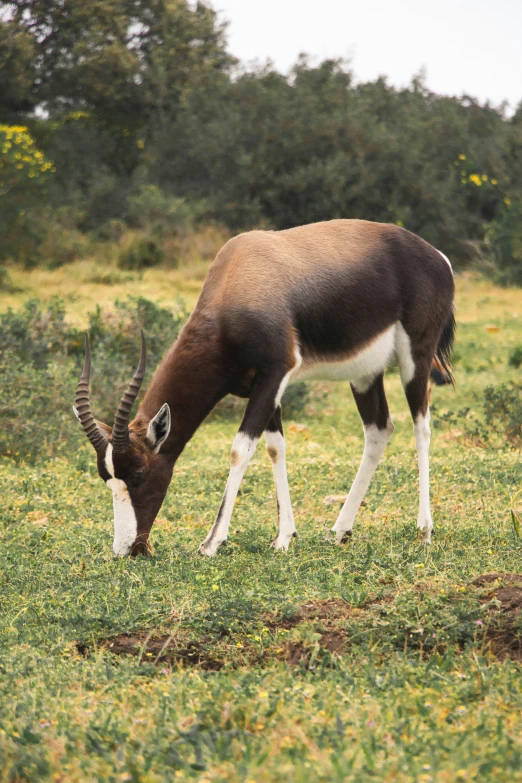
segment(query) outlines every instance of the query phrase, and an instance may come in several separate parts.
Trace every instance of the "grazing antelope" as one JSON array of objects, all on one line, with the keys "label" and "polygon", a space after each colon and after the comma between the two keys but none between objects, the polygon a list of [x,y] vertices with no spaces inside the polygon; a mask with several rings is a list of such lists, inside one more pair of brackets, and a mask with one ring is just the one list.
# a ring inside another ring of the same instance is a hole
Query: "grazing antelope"
[{"label": "grazing antelope", "polygon": [[128,421],[145,373],[146,349],[143,334],[139,366],[119,406],[112,428],[93,419],[89,401],[90,348],[87,338],[85,362],[76,397],[76,413],[97,454],[98,472],[113,494],[115,555],[145,553],[151,527],[166,495],[176,460],[198,427],[219,400],[229,393],[249,398],[245,413],[232,447],[230,472],[217,518],[199,552],[212,556],[226,540],[235,499],[247,465],[263,432],[273,467],[279,517],[275,549],[286,549],[296,533],[285,464],[285,444],[281,419],[281,400],[289,382],[304,378],[348,379],[363,423],[365,443],[362,461],[349,494],[332,531],[338,544],[351,534],[353,522],[393,429],[383,385],[384,368],[396,359],[414,424],[419,469],[420,505],[417,525],[429,543],[432,526],[429,497],[429,442],[428,380],[434,355],[447,373],[455,326],[453,311],[454,279],[448,258],[414,234],[394,225],[355,220],[332,220],[281,231],[252,231],[232,238],[219,252],[210,269],[195,310],[156,371],[133,422]]}]

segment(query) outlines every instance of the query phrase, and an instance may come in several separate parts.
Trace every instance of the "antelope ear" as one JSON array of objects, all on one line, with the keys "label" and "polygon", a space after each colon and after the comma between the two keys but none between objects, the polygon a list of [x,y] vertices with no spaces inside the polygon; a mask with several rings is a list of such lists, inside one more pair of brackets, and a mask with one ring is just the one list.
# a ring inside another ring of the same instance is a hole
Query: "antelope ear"
[{"label": "antelope ear", "polygon": [[165,403],[156,415],[150,422],[148,428],[146,438],[154,453],[158,453],[162,445],[168,436],[171,425],[171,420],[170,409],[167,403]]}]

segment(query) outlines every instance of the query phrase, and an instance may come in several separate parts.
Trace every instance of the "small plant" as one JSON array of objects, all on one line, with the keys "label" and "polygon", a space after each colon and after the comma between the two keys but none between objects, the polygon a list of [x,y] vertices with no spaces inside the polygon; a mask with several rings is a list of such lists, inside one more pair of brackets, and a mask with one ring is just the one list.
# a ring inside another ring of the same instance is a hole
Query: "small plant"
[{"label": "small plant", "polygon": [[484,242],[486,252],[490,259],[489,264],[493,279],[503,285],[522,285],[522,200],[505,198],[503,208],[499,214],[486,230]]},{"label": "small plant", "polygon": [[12,291],[12,282],[9,273],[5,267],[0,267],[0,291]]},{"label": "small plant", "polygon": [[522,344],[513,349],[510,353],[508,360],[508,364],[510,367],[519,368],[522,364]]},{"label": "small plant", "polygon": [[486,426],[492,431],[504,437],[513,444],[522,442],[522,387],[512,382],[496,387],[487,387],[484,391],[484,413]]},{"label": "small plant", "polygon": [[155,240],[151,238],[139,238],[132,241],[129,246],[121,250],[118,259],[118,266],[122,269],[139,270],[156,266],[162,262],[164,257],[164,253]]}]

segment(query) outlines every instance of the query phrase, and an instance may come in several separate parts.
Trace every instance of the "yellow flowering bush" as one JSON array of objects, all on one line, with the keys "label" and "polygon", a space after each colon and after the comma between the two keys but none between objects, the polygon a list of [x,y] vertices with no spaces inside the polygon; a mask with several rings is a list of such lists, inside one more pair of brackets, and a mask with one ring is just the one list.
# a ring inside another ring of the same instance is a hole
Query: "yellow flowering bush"
[{"label": "yellow flowering bush", "polygon": [[26,180],[43,180],[49,171],[55,172],[54,164],[45,158],[44,154],[38,149],[26,126],[9,126],[0,124],[0,196],[4,197],[11,194],[13,190],[25,185]]},{"label": "yellow flowering bush", "polygon": [[39,150],[31,134],[26,126],[0,124],[0,242],[2,255],[17,257],[21,253],[25,256],[32,251],[36,238],[31,235],[35,229],[35,216],[28,214],[33,206],[42,207],[42,196],[50,174],[56,171],[53,162],[47,159],[43,152]]}]

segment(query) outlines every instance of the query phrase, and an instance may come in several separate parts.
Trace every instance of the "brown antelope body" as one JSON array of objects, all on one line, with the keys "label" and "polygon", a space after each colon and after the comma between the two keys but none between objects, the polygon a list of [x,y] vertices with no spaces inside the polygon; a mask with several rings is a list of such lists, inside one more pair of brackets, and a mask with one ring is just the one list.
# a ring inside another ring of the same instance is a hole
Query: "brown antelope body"
[{"label": "brown antelope body", "polygon": [[195,309],[178,338],[159,365],[133,422],[127,423],[143,377],[145,362],[145,341],[137,372],[121,403],[112,429],[92,418],[88,397],[89,349],[77,396],[77,414],[97,453],[99,474],[113,492],[115,538],[113,551],[119,555],[146,551],[150,529],[165,497],[178,456],[215,404],[228,393],[249,398],[245,413],[232,447],[230,473],[216,521],[199,551],[212,556],[226,539],[235,499],[246,467],[263,432],[272,463],[279,511],[278,533],[273,546],[285,550],[296,533],[285,466],[285,445],[281,420],[281,401],[287,384],[297,379],[317,377],[349,380],[364,427],[365,445],[360,469],[332,531],[338,544],[351,532],[354,519],[393,429],[383,386],[384,369],[396,360],[414,424],[419,466],[420,502],[418,524],[428,542],[432,527],[429,498],[429,440],[428,380],[434,355],[445,372],[454,336],[454,279],[448,258],[423,240],[398,226],[355,220],[335,220],[282,231],[254,231],[239,235],[225,244],[212,264]]}]

